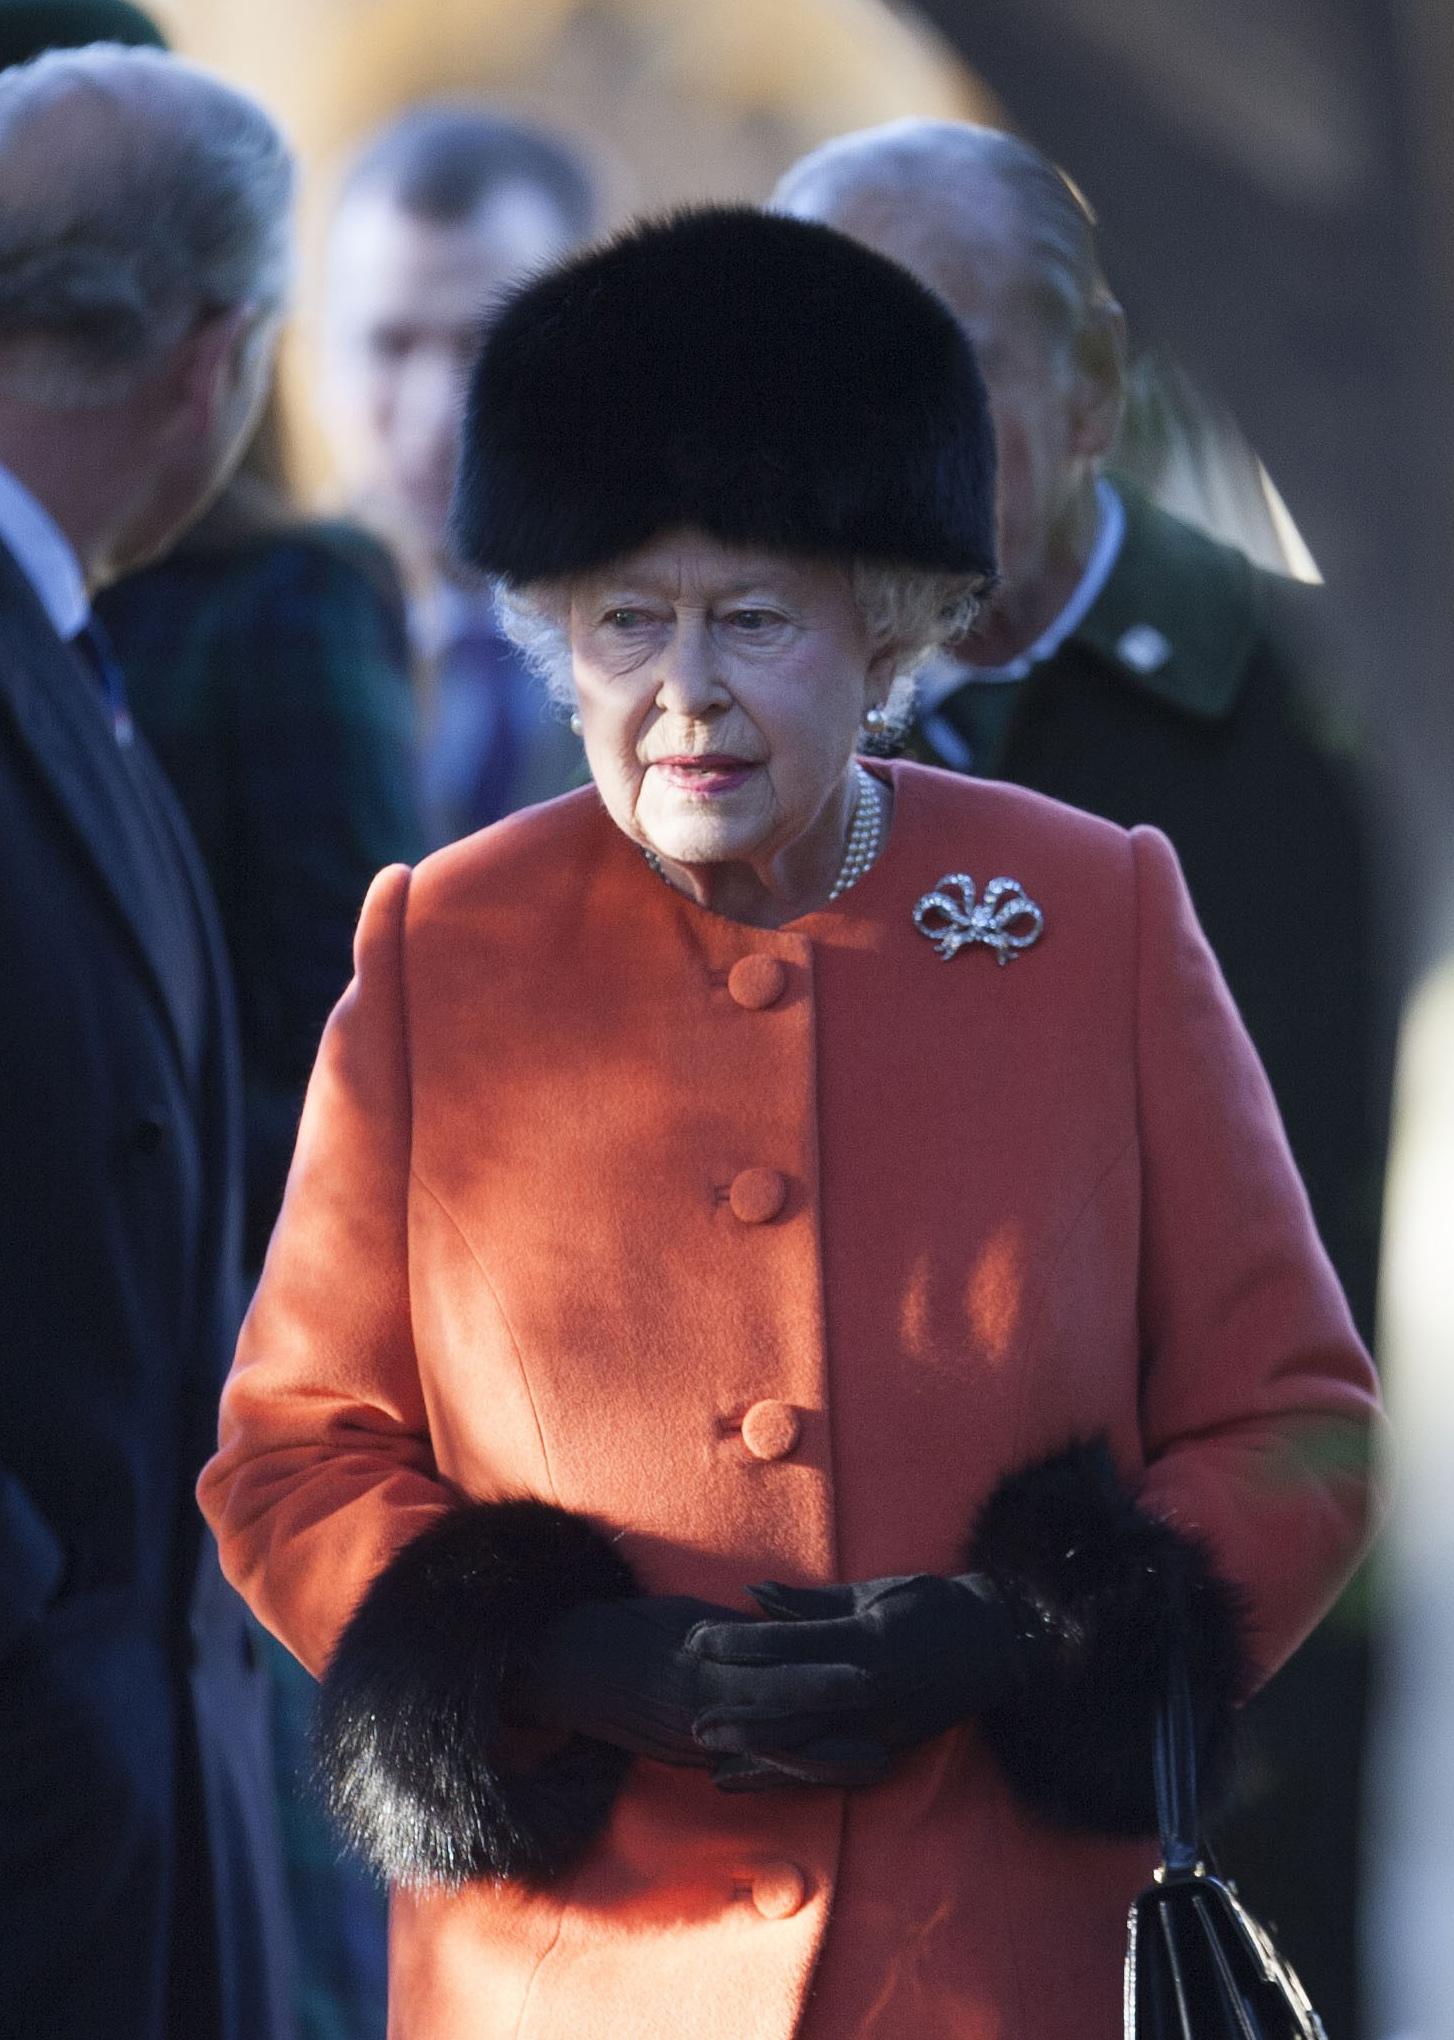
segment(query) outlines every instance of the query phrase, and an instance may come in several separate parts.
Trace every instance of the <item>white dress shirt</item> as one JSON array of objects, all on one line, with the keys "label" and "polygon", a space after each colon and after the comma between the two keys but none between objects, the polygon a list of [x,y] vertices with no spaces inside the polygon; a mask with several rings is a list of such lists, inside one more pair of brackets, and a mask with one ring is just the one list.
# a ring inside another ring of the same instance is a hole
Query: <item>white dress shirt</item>
[{"label": "white dress shirt", "polygon": [[0,538],[33,589],[57,633],[66,642],[75,637],[89,621],[90,607],[81,566],[73,546],[45,507],[7,468],[0,464]]}]

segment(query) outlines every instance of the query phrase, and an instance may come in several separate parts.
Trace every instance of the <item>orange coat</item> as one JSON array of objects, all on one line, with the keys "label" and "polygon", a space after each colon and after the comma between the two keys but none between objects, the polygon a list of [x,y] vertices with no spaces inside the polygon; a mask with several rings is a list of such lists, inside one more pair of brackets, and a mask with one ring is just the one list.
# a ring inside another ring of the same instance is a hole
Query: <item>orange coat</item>
[{"label": "orange coat", "polygon": [[[356,979],[329,1024],[312,1083],[286,1202],[224,1401],[221,1448],[200,1488],[229,1576],[288,1647],[320,1671],[374,1574],[459,1497],[541,1496],[616,1536],[644,1589],[746,1605],[744,1585],[961,1570],[971,1522],[1001,1476],[1076,1439],[1104,1433],[1145,1508],[1196,1535],[1245,1598],[1251,1654],[1266,1675],[1317,1622],[1357,1559],[1368,1494],[1347,1453],[1375,1419],[1374,1379],[1314,1233],[1261,1072],[1197,928],[1169,846],[1018,791],[895,765],[892,836],[868,878],[829,908],[771,932],[712,916],[662,884],[587,790],[518,816],[374,885],[358,931]],[[1146,1844],[1057,1831],[1023,1808],[972,1725],[923,1747],[880,1787],[727,1797],[701,1774],[636,1763],[601,1838],[557,1881],[394,1894],[391,1927],[391,2040],[1080,2040],[1117,2033],[1125,1909],[1155,1858]],[[981,946],[944,960],[911,922],[914,902],[948,872],[1014,876],[1044,911],[1043,938],[1005,969]]]}]

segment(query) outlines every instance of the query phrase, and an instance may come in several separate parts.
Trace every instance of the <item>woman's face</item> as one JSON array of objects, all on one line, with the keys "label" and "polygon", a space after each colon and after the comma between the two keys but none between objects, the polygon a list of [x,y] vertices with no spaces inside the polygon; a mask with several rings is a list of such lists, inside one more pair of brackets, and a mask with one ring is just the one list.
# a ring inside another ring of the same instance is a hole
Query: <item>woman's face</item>
[{"label": "woman's face", "polygon": [[891,655],[871,645],[845,566],[726,545],[698,532],[678,532],[571,584],[569,625],[574,681],[586,752],[599,791],[614,820],[630,837],[680,865],[772,859],[819,823],[840,791],[866,707],[882,701],[892,678]]}]

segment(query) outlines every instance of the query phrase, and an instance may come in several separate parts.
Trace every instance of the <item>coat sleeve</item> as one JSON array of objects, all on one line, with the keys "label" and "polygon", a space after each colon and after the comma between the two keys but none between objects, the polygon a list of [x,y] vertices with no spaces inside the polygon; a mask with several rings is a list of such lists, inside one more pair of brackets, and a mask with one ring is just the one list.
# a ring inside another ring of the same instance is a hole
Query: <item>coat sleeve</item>
[{"label": "coat sleeve", "polygon": [[1057,1824],[1129,1833],[1153,1828],[1152,1727],[1176,1664],[1186,1671],[1199,1727],[1204,1801],[1215,1801],[1230,1766],[1233,1706],[1280,1666],[1330,1606],[1360,1557],[1378,1504],[1374,1469],[1381,1421],[1374,1375],[1310,1216],[1267,1082],[1196,920],[1171,847],[1155,830],[1132,835],[1137,937],[1135,1024],[1141,1174],[1139,1440],[1085,1439],[1004,1479],[978,1516],[969,1561],[996,1584],[1017,1618],[1026,1675],[1008,1701],[984,1718],[985,1734],[1022,1799]]},{"label": "coat sleeve", "polygon": [[398,1548],[425,1529],[452,1501],[434,1465],[412,1337],[406,1231],[411,1109],[400,951],[411,875],[403,866],[382,871],[369,891],[355,939],[355,976],[328,1022],[308,1090],[283,1208],[222,1400],[219,1449],[198,1483],[199,1503],[218,1540],[224,1571],[267,1627],[317,1676],[366,1586]]},{"label": "coat sleeve", "polygon": [[1241,1599],[1251,1679],[1259,1683],[1277,1669],[1329,1609],[1363,1552],[1377,1505],[1374,1463],[1381,1421],[1375,1376],[1312,1220],[1265,1076],[1199,928],[1170,844],[1143,828],[1133,833],[1138,899],[1138,1066],[1143,1182],[1141,1309],[1144,1361],[1140,1413],[1146,1468],[1141,1507],[1196,1539]]},{"label": "coat sleeve", "polygon": [[342,1834],[387,1880],[417,1886],[487,1877],[549,1878],[590,1841],[608,1814],[628,1760],[584,1737],[542,1747],[516,1710],[538,1640],[557,1612],[580,1601],[629,1595],[636,1586],[617,1549],[598,1526],[542,1500],[510,1496],[473,1500],[445,1483],[435,1464],[411,1321],[407,1217],[411,1143],[411,1081],[404,951],[410,872],[394,866],[374,880],[358,927],[354,979],[328,1022],[306,1101],[283,1208],[223,1398],[219,1448],[199,1481],[199,1503],[217,1538],[224,1572],[264,1623],[322,1682],[317,1736],[322,1781]]}]

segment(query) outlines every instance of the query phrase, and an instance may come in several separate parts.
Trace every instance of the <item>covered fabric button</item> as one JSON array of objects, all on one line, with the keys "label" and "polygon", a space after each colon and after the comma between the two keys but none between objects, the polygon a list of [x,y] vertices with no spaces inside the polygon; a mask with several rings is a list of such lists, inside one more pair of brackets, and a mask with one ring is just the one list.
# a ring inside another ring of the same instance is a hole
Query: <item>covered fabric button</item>
[{"label": "covered fabric button", "polygon": [[761,1010],[771,1006],[782,996],[788,978],[785,966],[775,957],[760,953],[739,959],[731,968],[727,982],[729,994],[739,1006],[749,1010]]},{"label": "covered fabric button", "polygon": [[730,1185],[729,1200],[733,1215],[744,1224],[767,1223],[779,1215],[786,1201],[788,1185],[784,1176],[777,1171],[766,1168],[750,1168],[738,1174]]},{"label": "covered fabric button", "polygon": [[767,1864],[752,1874],[751,1893],[753,1905],[764,1919],[783,1920],[793,1916],[804,1904],[807,1893],[807,1881],[802,1871],[795,1865],[785,1861]]},{"label": "covered fabric button", "polygon": [[797,1411],[788,1403],[776,1400],[764,1400],[752,1406],[742,1420],[741,1433],[746,1449],[757,1459],[767,1461],[778,1460],[790,1454],[799,1441],[801,1426]]}]

